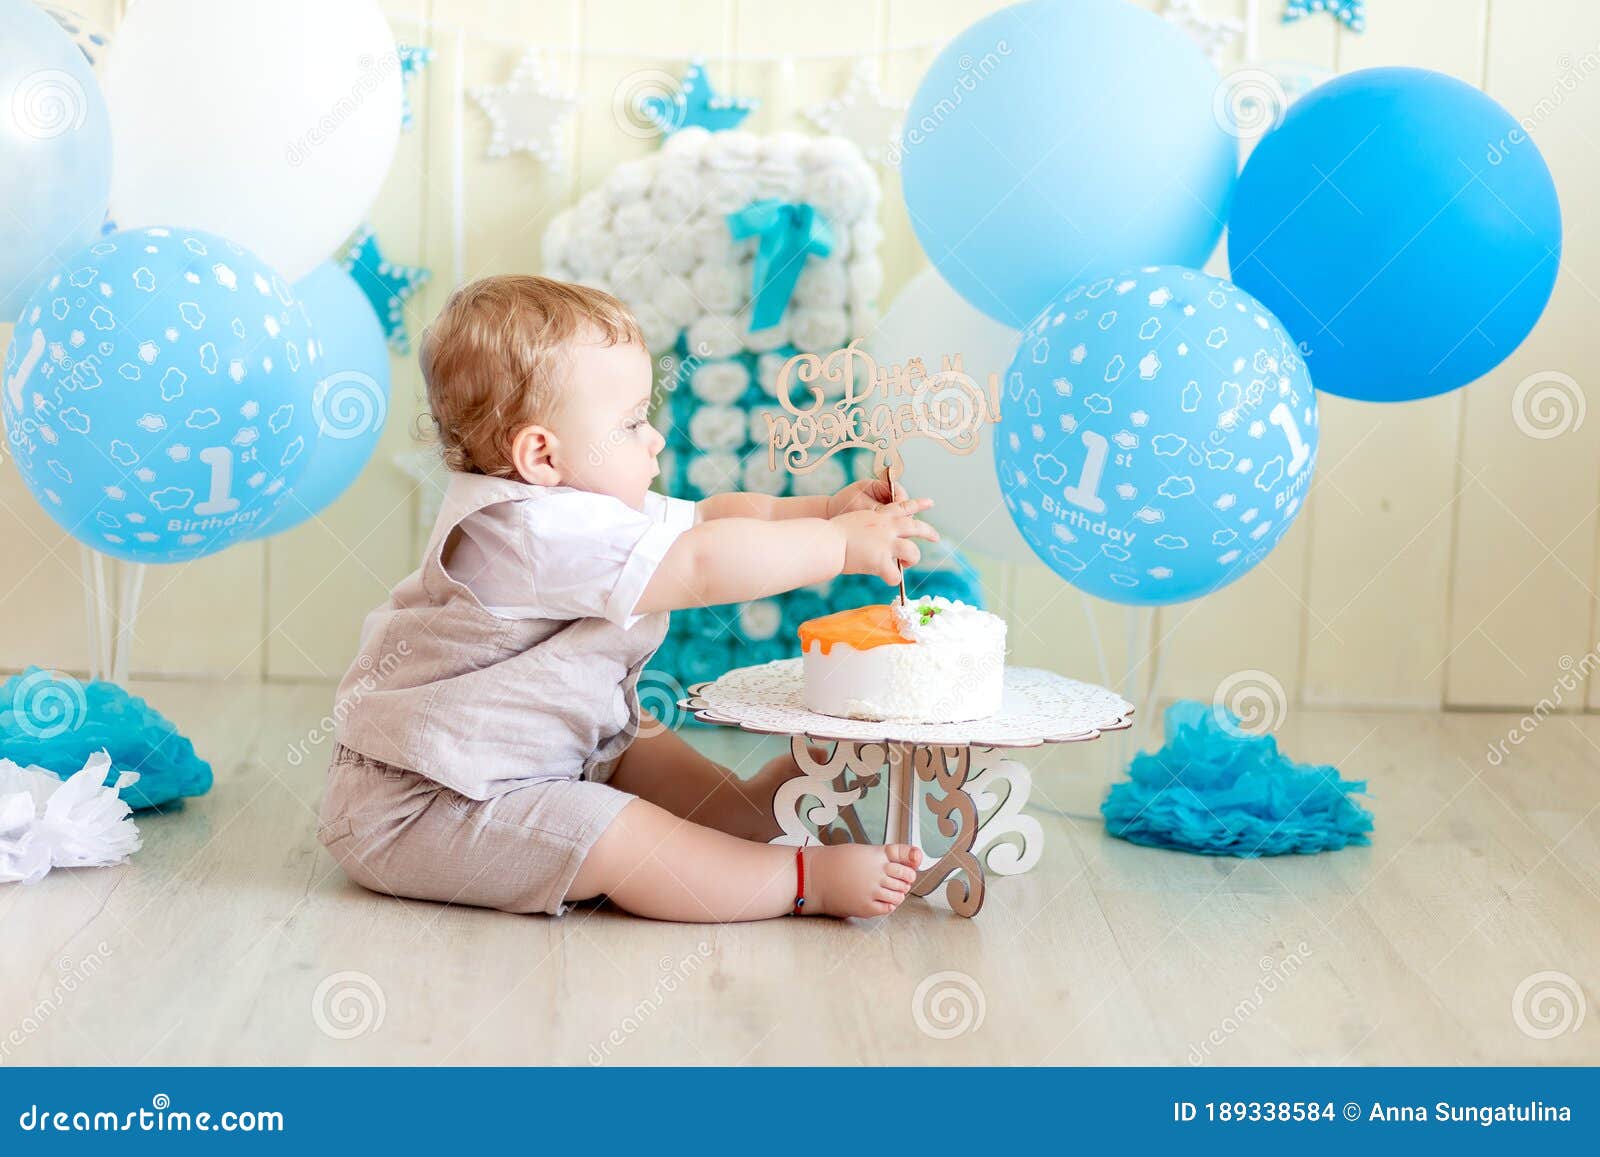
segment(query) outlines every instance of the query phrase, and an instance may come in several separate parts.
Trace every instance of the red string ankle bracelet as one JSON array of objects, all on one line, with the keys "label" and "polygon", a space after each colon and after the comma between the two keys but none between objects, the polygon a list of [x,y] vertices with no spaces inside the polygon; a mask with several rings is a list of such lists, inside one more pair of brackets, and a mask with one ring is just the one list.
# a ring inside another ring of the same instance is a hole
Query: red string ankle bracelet
[{"label": "red string ankle bracelet", "polygon": [[805,902],[805,871],[804,856],[805,844],[796,849],[796,874],[797,880],[796,895],[790,915],[798,916],[802,915]]}]

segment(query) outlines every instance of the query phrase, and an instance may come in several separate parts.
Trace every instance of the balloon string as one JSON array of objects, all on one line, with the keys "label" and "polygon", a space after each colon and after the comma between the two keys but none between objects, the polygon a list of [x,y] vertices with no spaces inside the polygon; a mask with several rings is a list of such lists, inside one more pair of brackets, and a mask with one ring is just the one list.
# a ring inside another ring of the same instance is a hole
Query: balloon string
[{"label": "balloon string", "polygon": [[80,545],[80,560],[86,620],[86,634],[88,645],[88,674],[91,681],[101,678],[99,632],[95,581],[91,549],[86,545]]}]

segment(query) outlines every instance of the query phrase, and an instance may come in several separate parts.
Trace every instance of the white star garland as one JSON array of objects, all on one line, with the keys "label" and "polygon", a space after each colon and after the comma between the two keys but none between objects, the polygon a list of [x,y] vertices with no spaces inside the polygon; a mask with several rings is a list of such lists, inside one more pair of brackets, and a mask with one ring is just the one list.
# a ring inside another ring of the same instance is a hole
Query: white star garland
[{"label": "white star garland", "polygon": [[488,117],[491,125],[491,136],[486,155],[491,158],[505,157],[514,151],[528,152],[553,171],[562,169],[564,126],[577,112],[578,100],[575,94],[558,88],[546,78],[536,54],[530,51],[522,57],[508,82],[495,86],[475,86],[470,93]]},{"label": "white star garland", "polygon": [[1160,16],[1185,31],[1198,45],[1214,66],[1221,67],[1223,56],[1245,29],[1243,22],[1233,18],[1209,16],[1200,9],[1200,0],[1163,0]]},{"label": "white star garland", "polygon": [[881,162],[898,143],[907,105],[886,100],[874,76],[870,62],[863,60],[857,63],[843,93],[836,97],[808,107],[804,115],[823,132],[844,137],[857,145],[870,162]]}]

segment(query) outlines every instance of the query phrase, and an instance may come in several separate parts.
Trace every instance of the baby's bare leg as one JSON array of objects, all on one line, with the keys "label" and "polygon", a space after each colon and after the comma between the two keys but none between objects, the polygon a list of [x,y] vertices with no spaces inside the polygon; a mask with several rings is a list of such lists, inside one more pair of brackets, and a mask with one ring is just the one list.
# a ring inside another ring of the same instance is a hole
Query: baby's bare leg
[{"label": "baby's bare leg", "polygon": [[635,740],[622,757],[610,781],[613,786],[645,799],[680,817],[744,839],[769,840],[781,832],[771,812],[772,796],[781,782],[800,773],[787,754],[769,762],[750,780],[704,756],[675,732],[664,728]]},{"label": "baby's bare leg", "polygon": [[[627,804],[588,853],[566,898],[573,902],[603,894],[626,911],[652,918],[685,922],[730,922],[770,918],[790,912],[796,893],[795,849],[744,840],[683,819],[641,798]],[[806,848],[806,914],[872,917],[894,912],[909,891],[921,853],[912,846],[839,845]]]}]

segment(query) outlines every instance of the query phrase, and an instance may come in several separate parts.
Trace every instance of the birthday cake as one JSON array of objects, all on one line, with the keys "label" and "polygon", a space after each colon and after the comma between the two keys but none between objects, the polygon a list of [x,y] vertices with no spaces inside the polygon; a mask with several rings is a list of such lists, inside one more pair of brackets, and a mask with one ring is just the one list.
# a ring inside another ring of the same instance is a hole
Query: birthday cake
[{"label": "birthday cake", "polygon": [[999,712],[1003,690],[1006,626],[1003,619],[971,605],[938,596],[851,609],[803,622],[798,630],[803,656],[803,700],[808,710],[843,718],[944,723],[982,718]]}]

